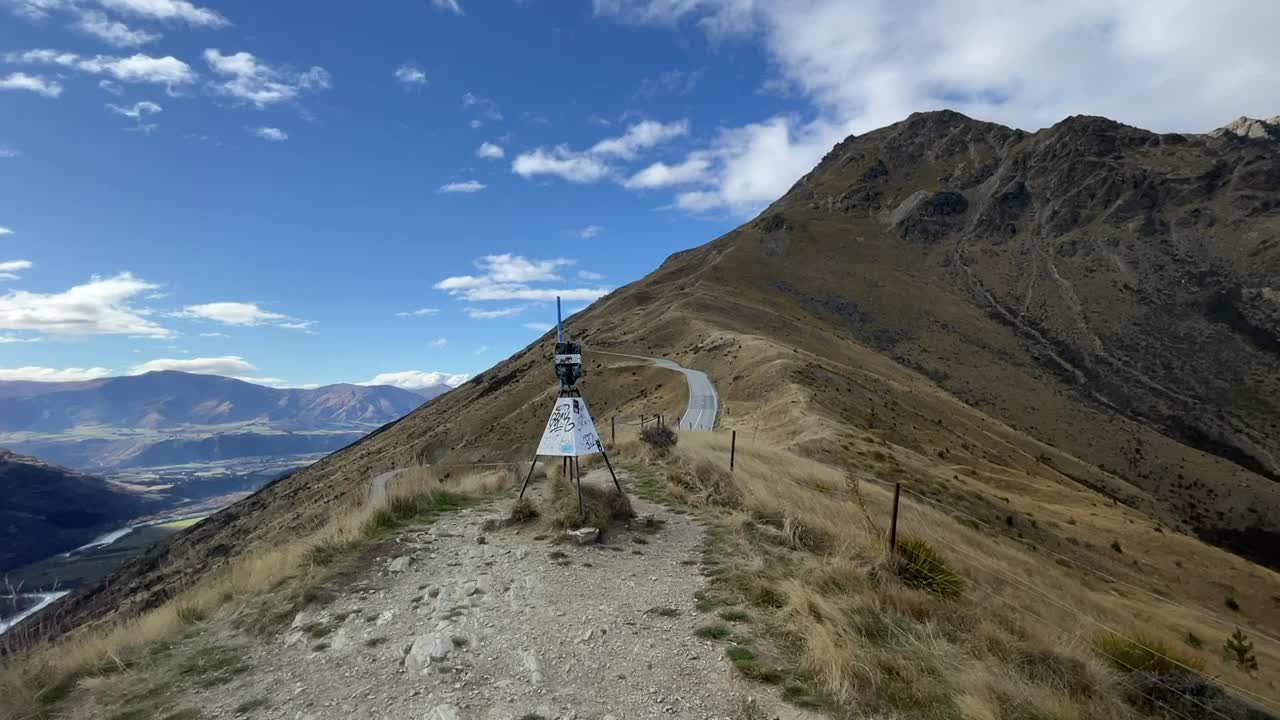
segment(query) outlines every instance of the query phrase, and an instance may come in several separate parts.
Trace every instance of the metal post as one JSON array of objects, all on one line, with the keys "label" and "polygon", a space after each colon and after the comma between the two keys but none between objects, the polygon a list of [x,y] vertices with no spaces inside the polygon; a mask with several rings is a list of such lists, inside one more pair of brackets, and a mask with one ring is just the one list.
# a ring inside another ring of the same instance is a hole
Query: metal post
[{"label": "metal post", "polygon": [[900,483],[895,483],[889,542],[889,547],[891,555],[896,552],[897,534],[897,529],[899,509],[900,489],[901,491]]},{"label": "metal post", "polygon": [[620,483],[606,453],[601,445],[598,444],[598,448],[606,464],[618,492],[625,497],[625,493],[621,487]]},{"label": "metal post", "polygon": [[611,443],[616,444],[616,415],[611,417]]},{"label": "metal post", "polygon": [[522,499],[526,489],[530,481],[535,468],[536,468],[537,456],[535,455],[526,478],[523,484],[519,495],[519,499]]},{"label": "metal post", "polygon": [[731,431],[731,450],[730,469],[732,473],[735,467],[736,447],[736,430]]},{"label": "metal post", "polygon": [[578,501],[578,518],[580,521],[583,517],[583,504],[580,467],[576,456],[570,460],[570,470],[575,471]]}]

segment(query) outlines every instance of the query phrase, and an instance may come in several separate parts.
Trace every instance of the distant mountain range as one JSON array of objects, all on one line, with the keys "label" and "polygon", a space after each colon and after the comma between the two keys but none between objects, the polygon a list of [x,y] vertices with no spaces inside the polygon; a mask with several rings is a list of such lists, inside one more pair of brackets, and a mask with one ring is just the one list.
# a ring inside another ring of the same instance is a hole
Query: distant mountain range
[{"label": "distant mountain range", "polygon": [[0,445],[78,468],[111,468],[329,451],[344,446],[376,428],[401,417],[450,388],[442,384],[413,392],[394,387],[338,384],[311,389],[275,389],[225,377],[166,371],[72,383],[0,382]]},{"label": "distant mountain range", "polygon": [[55,553],[71,550],[91,541],[99,535],[127,524],[129,520],[149,512],[150,503],[143,497],[123,490],[100,478],[84,474],[0,449],[0,546],[0,574]]}]

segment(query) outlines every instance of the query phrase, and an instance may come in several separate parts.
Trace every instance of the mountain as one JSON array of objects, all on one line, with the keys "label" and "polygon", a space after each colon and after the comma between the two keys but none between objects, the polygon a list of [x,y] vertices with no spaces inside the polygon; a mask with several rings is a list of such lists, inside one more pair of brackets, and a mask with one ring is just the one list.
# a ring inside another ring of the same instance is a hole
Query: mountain
[{"label": "mountain", "polygon": [[167,464],[261,455],[277,455],[328,451],[342,447],[366,433],[417,408],[425,396],[390,386],[331,385],[312,389],[276,389],[224,377],[167,371],[73,383],[0,382],[0,437],[13,447],[74,466],[99,468]]},{"label": "mountain", "polygon": [[92,541],[95,537],[123,526],[130,520],[147,512],[148,503],[142,498],[114,486],[103,479],[83,474],[0,448],[0,554],[0,574],[53,554],[70,550]]},{"label": "mountain", "polygon": [[[722,400],[721,426],[747,431],[740,440],[788,447],[868,481],[903,480],[976,514],[1004,519],[1001,496],[1035,497],[1040,485],[1077,488],[1081,518],[1106,499],[1135,508],[1171,530],[1189,533],[1280,568],[1280,372],[1280,164],[1273,136],[1246,128],[1209,134],[1156,134],[1097,117],[1073,117],[1033,134],[943,111],[917,114],[893,125],[844,141],[757,218],[703,246],[673,255],[652,274],[605,297],[566,321],[567,330],[584,344],[589,373],[582,386],[596,418],[637,416],[642,400],[625,381],[636,371],[594,351],[609,350],[674,359],[711,376]],[[70,621],[95,617],[123,600],[144,608],[164,599],[150,587],[188,585],[210,570],[201,559],[236,556],[249,546],[315,529],[334,508],[362,503],[372,474],[418,462],[528,459],[556,393],[550,335],[390,426],[266,488],[169,542],[167,548],[119,572],[93,596],[76,597],[62,608]],[[926,478],[890,461],[890,454],[931,470]]]}]

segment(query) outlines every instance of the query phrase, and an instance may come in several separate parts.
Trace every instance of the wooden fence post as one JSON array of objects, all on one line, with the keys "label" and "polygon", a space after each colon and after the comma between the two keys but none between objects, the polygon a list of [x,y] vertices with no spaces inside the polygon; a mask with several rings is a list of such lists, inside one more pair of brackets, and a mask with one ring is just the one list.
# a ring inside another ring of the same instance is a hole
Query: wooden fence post
[{"label": "wooden fence post", "polygon": [[616,443],[616,415],[611,417],[611,443]]},{"label": "wooden fence post", "polygon": [[730,469],[732,473],[734,471],[736,454],[736,430],[731,431],[731,448]]},{"label": "wooden fence post", "polygon": [[895,483],[890,530],[889,547],[892,556],[896,551],[900,492],[900,483]]}]

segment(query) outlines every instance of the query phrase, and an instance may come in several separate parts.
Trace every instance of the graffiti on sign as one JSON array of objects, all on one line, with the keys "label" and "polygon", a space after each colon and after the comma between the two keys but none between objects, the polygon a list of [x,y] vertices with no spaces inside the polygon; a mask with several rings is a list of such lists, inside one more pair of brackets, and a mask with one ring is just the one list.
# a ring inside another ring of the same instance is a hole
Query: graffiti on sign
[{"label": "graffiti on sign", "polygon": [[537,454],[551,456],[584,456],[600,452],[600,442],[584,399],[580,398],[558,398],[548,421],[538,448]]}]

